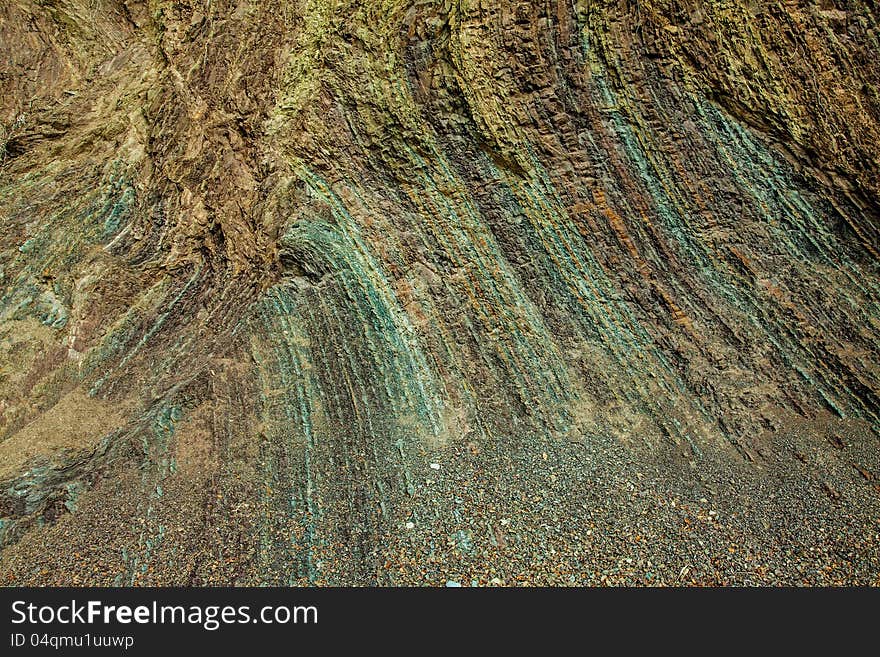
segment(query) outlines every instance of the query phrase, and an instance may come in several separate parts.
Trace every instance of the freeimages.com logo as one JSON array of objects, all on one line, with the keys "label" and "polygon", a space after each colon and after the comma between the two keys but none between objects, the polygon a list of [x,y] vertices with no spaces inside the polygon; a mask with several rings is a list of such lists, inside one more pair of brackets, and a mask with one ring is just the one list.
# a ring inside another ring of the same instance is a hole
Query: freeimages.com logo
[{"label": "freeimages.com logo", "polygon": [[12,602],[12,624],[97,624],[183,624],[201,625],[206,630],[213,631],[225,624],[258,623],[269,624],[318,624],[318,611],[315,606],[263,606],[255,614],[249,605],[232,606],[208,605],[164,605],[154,601],[149,605],[109,605],[97,600],[91,600],[84,603],[72,600],[69,604],[53,605],[38,605],[24,601]]}]

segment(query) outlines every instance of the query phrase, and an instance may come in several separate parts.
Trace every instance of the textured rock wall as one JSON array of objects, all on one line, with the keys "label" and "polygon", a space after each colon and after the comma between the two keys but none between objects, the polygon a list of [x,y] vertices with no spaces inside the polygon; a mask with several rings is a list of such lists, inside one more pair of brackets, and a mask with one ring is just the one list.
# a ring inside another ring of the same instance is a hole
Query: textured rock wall
[{"label": "textured rock wall", "polygon": [[880,37],[876,2],[625,1],[222,1],[18,0],[0,9],[0,575],[9,583],[178,584],[441,583],[448,578],[485,583],[878,582],[878,259],[880,216]]}]

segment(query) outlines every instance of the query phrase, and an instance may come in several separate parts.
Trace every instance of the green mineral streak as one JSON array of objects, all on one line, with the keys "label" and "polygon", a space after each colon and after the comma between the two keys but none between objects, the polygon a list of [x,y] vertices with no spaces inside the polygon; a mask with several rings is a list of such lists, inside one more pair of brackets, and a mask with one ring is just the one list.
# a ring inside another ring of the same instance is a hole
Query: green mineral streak
[{"label": "green mineral streak", "polygon": [[65,495],[64,507],[71,513],[77,512],[79,496],[84,491],[84,485],[80,482],[71,482],[64,485]]},{"label": "green mineral streak", "polygon": [[[562,402],[571,401],[574,388],[566,378],[567,369],[556,345],[545,325],[540,313],[523,291],[523,286],[505,259],[493,234],[483,228],[484,222],[463,183],[457,178],[441,153],[435,151],[430,163],[413,149],[407,147],[407,154],[415,163],[416,185],[406,187],[412,201],[423,215],[433,220],[425,226],[464,275],[467,298],[482,325],[482,331],[493,338],[487,345],[504,365],[512,380],[511,390],[538,414],[549,410],[545,418],[555,428],[564,428],[567,422],[567,407]],[[448,194],[449,189],[456,190],[456,194]]]},{"label": "green mineral streak", "polygon": [[[283,514],[300,520],[304,529],[304,538],[298,549],[292,544],[286,548],[294,551],[296,567],[289,573],[286,584],[294,584],[298,578],[305,577],[313,584],[318,575],[312,554],[314,547],[319,544],[316,527],[321,512],[315,500],[311,455],[316,443],[313,416],[320,393],[312,376],[311,357],[306,334],[302,330],[294,304],[293,290],[275,287],[267,295],[257,316],[268,332],[255,331],[254,335],[278,336],[271,344],[262,344],[255,339],[253,352],[261,384],[261,414],[270,440],[261,459],[264,465],[266,484],[261,490],[263,505],[271,505],[271,498],[265,493],[267,486],[277,490],[270,497],[281,498],[283,490],[290,488],[287,501],[289,508],[283,510]],[[301,445],[303,458],[303,472],[282,471],[281,461],[275,456],[280,448],[288,468],[293,461],[293,451]],[[272,547],[271,527],[261,525],[264,531],[261,537],[263,555],[274,554],[278,551]]]},{"label": "green mineral streak", "polygon": [[[696,222],[700,208],[694,207],[692,193],[680,184],[679,177],[666,160],[667,155],[654,149],[652,130],[641,116],[638,102],[628,97],[625,91],[613,91],[608,82],[607,70],[618,66],[613,53],[600,39],[593,44],[593,34],[585,29],[583,35],[583,52],[590,65],[598,101],[612,121],[615,140],[629,165],[636,171],[654,203],[655,223],[670,236],[669,244],[679,252],[681,261],[689,264],[700,278],[700,289],[709,291],[709,295],[728,304],[730,314],[742,314],[756,336],[773,345],[776,356],[814,390],[829,408],[844,417],[843,405],[830,394],[830,390],[841,392],[857,415],[874,416],[870,409],[797,337],[783,321],[787,314],[767,314],[766,305],[776,303],[732,271],[729,264],[717,257],[716,245],[707,240],[703,226]],[[860,298],[844,297],[840,301],[865,322],[877,314],[875,286],[859,275],[858,269],[839,248],[839,243],[828,230],[829,218],[806,198],[787,166],[745,128],[695,93],[687,101],[697,110],[693,117],[705,142],[719,160],[727,163],[742,198],[753,199],[751,214],[764,220],[772,243],[781,247],[797,262],[810,267],[810,276],[823,275],[816,270],[816,264],[843,275],[850,289],[862,291]],[[828,288],[834,288],[835,282],[828,279]]]},{"label": "green mineral streak", "polygon": [[[876,287],[862,276],[847,255],[838,248],[824,227],[829,221],[819,221],[820,212],[803,197],[783,166],[745,130],[712,106],[701,107],[703,114],[709,118],[714,129],[705,131],[710,135],[719,135],[717,145],[722,152],[728,153],[734,179],[739,185],[744,197],[754,199],[754,213],[779,220],[766,223],[775,243],[785,248],[795,261],[807,267],[808,276],[824,278],[823,269],[845,275],[851,289],[862,291],[858,303],[846,295],[838,300],[847,307],[847,313],[866,323],[878,315]],[[854,414],[876,419],[876,415],[848,385],[825,367],[823,361],[781,321],[785,316],[766,313],[766,304],[776,302],[751,290],[738,290],[737,307],[747,310],[754,331],[763,333],[776,348],[778,355],[816,391],[829,408],[842,417],[846,416],[843,406],[829,391],[833,390],[842,392]],[[826,279],[828,290],[837,286],[833,279]],[[749,167],[738,163],[758,163]],[[821,307],[813,310],[822,314]]]},{"label": "green mineral streak", "polygon": [[388,398],[402,400],[406,406],[400,411],[415,413],[435,435],[441,431],[442,399],[417,339],[417,334],[406,313],[401,309],[387,277],[360,232],[358,225],[339,198],[325,182],[307,170],[300,173],[310,185],[313,193],[330,205],[336,226],[317,221],[302,222],[290,227],[281,240],[281,246],[306,254],[330,272],[364,328],[363,337],[374,364],[374,371],[382,374],[382,384]]},{"label": "green mineral streak", "polygon": [[123,560],[126,565],[126,575],[124,580],[130,587],[138,581],[138,575],[146,573],[157,548],[164,540],[166,529],[157,518],[158,513],[162,508],[164,491],[161,482],[173,473],[172,463],[169,456],[176,425],[183,416],[182,407],[175,405],[155,407],[146,418],[149,422],[149,429],[141,431],[141,445],[144,456],[144,461],[141,471],[141,489],[145,494],[139,503],[136,518],[143,518],[143,524],[138,524],[138,550],[135,555],[123,550]]},{"label": "green mineral streak", "polygon": [[[87,256],[91,244],[108,239],[119,232],[131,219],[135,194],[122,165],[115,162],[90,193],[70,199],[42,221],[13,254],[6,254],[8,260],[4,267],[4,279],[11,283],[0,296],[0,317],[18,319],[31,315],[55,329],[66,327],[71,302],[72,282],[58,277],[48,290],[41,281],[44,276],[63,275],[78,268]],[[43,171],[26,175],[0,190],[0,199],[8,198],[11,190],[22,197],[42,197],[52,192],[46,187],[52,175],[60,175],[50,167]],[[17,210],[12,203],[12,213]]]}]

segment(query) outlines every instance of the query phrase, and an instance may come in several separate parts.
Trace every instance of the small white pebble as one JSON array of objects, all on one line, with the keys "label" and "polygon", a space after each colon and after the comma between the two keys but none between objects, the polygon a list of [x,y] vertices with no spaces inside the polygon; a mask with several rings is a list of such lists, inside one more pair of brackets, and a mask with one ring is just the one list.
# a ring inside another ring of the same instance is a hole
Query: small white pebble
[{"label": "small white pebble", "polygon": [[440,464],[438,463],[431,463],[429,467],[434,470],[440,470],[441,468]]},{"label": "small white pebble", "polygon": [[510,522],[510,520],[506,518],[504,518],[500,520],[500,522],[501,526],[505,526],[509,524]]},{"label": "small white pebble", "polygon": [[407,521],[405,526],[407,530],[411,530],[415,528],[415,524],[413,522],[409,521]]}]

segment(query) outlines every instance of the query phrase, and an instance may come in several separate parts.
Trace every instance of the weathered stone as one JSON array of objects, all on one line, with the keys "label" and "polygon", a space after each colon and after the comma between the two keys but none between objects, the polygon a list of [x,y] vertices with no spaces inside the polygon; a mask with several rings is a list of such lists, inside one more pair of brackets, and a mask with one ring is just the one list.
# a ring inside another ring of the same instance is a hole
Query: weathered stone
[{"label": "weathered stone", "polygon": [[[865,472],[878,472],[878,228],[880,224],[880,46],[875,3],[616,0],[571,3],[236,0],[201,2],[153,0],[25,0],[0,5],[0,520],[0,581],[11,583],[172,584],[569,583],[629,582],[642,562],[668,563],[643,583],[750,582],[802,577],[784,565],[779,541],[822,547],[817,527],[845,522],[859,558],[827,570],[807,564],[812,583],[877,583],[880,501]],[[707,481],[719,489],[717,518],[693,519],[669,498],[699,499]],[[773,567],[762,570],[708,553],[713,540],[749,546]],[[690,551],[696,525],[715,539]],[[638,492],[631,482],[648,470],[650,481]]]}]

